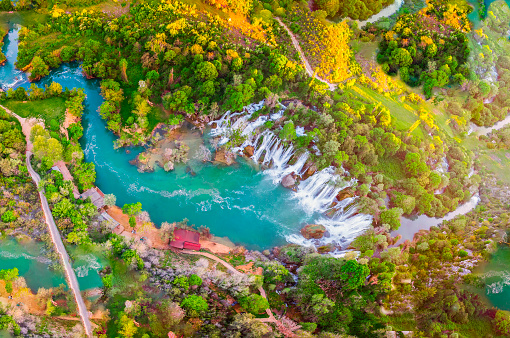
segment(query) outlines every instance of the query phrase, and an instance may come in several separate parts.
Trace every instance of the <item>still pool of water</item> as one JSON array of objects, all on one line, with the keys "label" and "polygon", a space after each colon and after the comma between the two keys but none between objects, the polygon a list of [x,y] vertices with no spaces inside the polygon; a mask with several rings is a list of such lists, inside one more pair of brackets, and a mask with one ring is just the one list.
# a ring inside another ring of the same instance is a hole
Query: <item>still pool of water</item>
[{"label": "still pool of water", "polygon": [[[469,2],[474,8],[474,10],[470,13],[468,15],[469,20],[473,23],[476,29],[479,28],[480,22],[481,22],[479,14],[479,2],[475,0],[473,1],[469,1]],[[485,3],[485,7],[488,12],[490,5],[499,0],[485,0],[484,3]],[[508,4],[506,5],[510,6],[510,0],[503,0]]]},{"label": "still pool of water", "polygon": [[[301,227],[316,220],[322,216],[318,213],[307,213],[291,191],[273,183],[271,179],[255,168],[251,163],[241,160],[239,164],[229,167],[219,166],[195,160],[188,162],[196,176],[186,173],[186,166],[178,164],[173,172],[157,170],[153,173],[139,173],[136,167],[129,164],[129,160],[133,159],[142,149],[133,149],[129,155],[123,150],[113,150],[113,143],[115,136],[105,128],[105,122],[99,117],[98,108],[103,101],[100,92],[100,80],[86,80],[78,63],[64,65],[53,71],[37,84],[43,86],[54,81],[68,88],[83,88],[86,94],[85,107],[83,118],[84,136],[81,140],[86,160],[96,164],[97,177],[96,184],[105,193],[112,193],[116,195],[118,205],[140,201],[144,210],[149,212],[153,221],[158,225],[165,221],[172,222],[188,218],[191,224],[208,226],[212,233],[220,237],[227,236],[234,242],[244,245],[252,249],[265,249],[277,245],[285,244],[289,236],[298,234]],[[18,50],[17,41],[19,26],[14,26],[9,32],[3,49],[8,59],[6,65],[0,68],[0,84],[6,89],[21,86],[27,89],[30,85],[25,74],[15,69],[14,64]]]},{"label": "still pool of water", "polygon": [[[5,269],[18,268],[20,276],[24,277],[29,288],[34,292],[42,287],[46,288],[55,287],[67,283],[63,274],[49,269],[50,260],[42,255],[43,247],[42,243],[30,242],[26,242],[20,243],[13,239],[4,239],[0,241],[0,270]],[[102,266],[98,258],[90,254],[76,251],[70,253],[76,259],[73,263],[73,267],[77,275],[78,281],[82,290],[93,289],[91,288],[102,287],[102,283],[98,271]]]},{"label": "still pool of water", "polygon": [[485,284],[484,295],[493,306],[502,310],[510,311],[510,272],[507,270],[510,263],[510,246],[503,244],[504,245],[499,245],[497,251],[492,254],[488,262],[482,265],[475,270],[476,273],[480,273]]}]

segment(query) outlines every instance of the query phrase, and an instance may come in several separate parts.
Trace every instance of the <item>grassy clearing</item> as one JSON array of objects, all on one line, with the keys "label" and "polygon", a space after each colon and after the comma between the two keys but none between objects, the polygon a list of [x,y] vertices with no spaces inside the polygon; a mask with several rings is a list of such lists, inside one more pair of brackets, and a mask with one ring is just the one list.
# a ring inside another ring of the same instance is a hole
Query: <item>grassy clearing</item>
[{"label": "grassy clearing", "polygon": [[[405,105],[401,102],[397,101],[397,99],[392,97],[387,97],[373,90],[363,86],[355,85],[358,89],[364,93],[363,97],[375,102],[379,102],[387,108],[389,109],[396,129],[405,132],[407,132],[414,123],[419,119],[417,111],[418,111],[418,106],[413,104],[408,103]],[[416,128],[411,134],[417,136],[421,139],[424,139],[424,134],[421,128]],[[352,91],[353,95],[358,95],[359,91]]]},{"label": "grassy clearing", "polygon": [[65,109],[66,111],[65,99],[60,97],[55,97],[47,99],[34,101],[13,101],[9,100],[5,102],[5,106],[12,111],[22,117],[31,117],[42,118],[48,126],[50,120],[54,119],[59,122],[63,122],[65,118]]},{"label": "grassy clearing", "polygon": [[508,169],[510,168],[510,151],[502,149],[498,150],[489,150],[482,154],[479,158],[484,168],[492,172],[503,182],[510,185],[510,173]]},{"label": "grassy clearing", "polygon": [[365,59],[367,60],[371,60],[375,61],[375,58],[379,43],[378,41],[368,42],[362,42],[354,40],[351,43],[353,44],[352,47],[355,52],[356,50],[356,54],[361,56]]},{"label": "grassy clearing", "polygon": [[16,12],[12,13],[4,12],[0,12],[0,27],[7,29],[9,28],[9,22],[19,24],[24,26],[34,24],[43,24],[47,22],[49,18],[49,15],[40,13],[33,11],[24,11],[20,12]]},{"label": "grassy clearing", "polygon": [[402,161],[400,159],[392,157],[392,158],[381,157],[377,166],[373,170],[381,172],[386,176],[394,180],[398,180],[403,179],[406,177],[404,169],[402,165]]},{"label": "grassy clearing", "polygon": [[506,336],[501,336],[497,334],[494,330],[494,328],[489,319],[485,317],[485,318],[476,319],[468,321],[466,324],[457,325],[458,331],[460,337],[508,337]]},{"label": "grassy clearing", "polygon": [[388,325],[392,327],[394,329],[392,330],[401,331],[412,331],[416,330],[416,323],[412,314],[410,313],[405,313],[407,314],[397,315],[392,315],[387,317],[388,319]]}]

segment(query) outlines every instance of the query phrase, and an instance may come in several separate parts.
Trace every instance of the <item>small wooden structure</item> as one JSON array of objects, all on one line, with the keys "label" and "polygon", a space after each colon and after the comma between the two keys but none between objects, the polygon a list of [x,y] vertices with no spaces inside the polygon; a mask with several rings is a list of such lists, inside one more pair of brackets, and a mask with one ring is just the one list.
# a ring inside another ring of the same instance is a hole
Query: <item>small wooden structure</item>
[{"label": "small wooden structure", "polygon": [[104,194],[97,187],[93,187],[84,192],[80,195],[80,198],[84,200],[90,197],[92,203],[99,209],[103,208],[105,206],[104,201]]},{"label": "small wooden structure", "polygon": [[174,229],[174,239],[169,243],[171,247],[182,249],[196,250],[200,250],[201,246],[199,242],[200,236],[199,232],[182,229]]}]

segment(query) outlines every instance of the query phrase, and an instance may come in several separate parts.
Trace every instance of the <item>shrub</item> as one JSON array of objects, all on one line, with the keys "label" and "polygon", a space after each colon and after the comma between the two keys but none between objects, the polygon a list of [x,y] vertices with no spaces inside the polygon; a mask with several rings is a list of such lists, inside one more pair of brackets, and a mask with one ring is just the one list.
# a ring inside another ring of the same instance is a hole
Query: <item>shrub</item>
[{"label": "shrub", "polygon": [[191,317],[198,317],[200,313],[205,311],[208,310],[208,305],[206,300],[200,296],[194,295],[187,295],[181,303],[181,307],[185,309]]},{"label": "shrub", "polygon": [[179,276],[175,278],[172,283],[177,286],[186,290],[189,289],[190,283],[189,278],[185,276]]},{"label": "shrub", "polygon": [[239,299],[239,302],[241,306],[242,307],[247,311],[253,314],[257,314],[261,313],[267,309],[269,308],[269,304],[266,298],[265,298],[260,295],[254,294],[250,294],[250,295]]},{"label": "shrub", "polygon": [[317,329],[317,324],[312,322],[302,322],[300,324],[303,330],[314,333],[313,332]]},{"label": "shrub", "polygon": [[7,210],[9,211],[4,212],[1,217],[2,222],[7,223],[14,222],[17,218],[17,217],[12,210]]},{"label": "shrub", "polygon": [[191,286],[198,285],[196,286],[201,286],[202,284],[202,280],[198,275],[192,274],[189,278],[189,285]]}]

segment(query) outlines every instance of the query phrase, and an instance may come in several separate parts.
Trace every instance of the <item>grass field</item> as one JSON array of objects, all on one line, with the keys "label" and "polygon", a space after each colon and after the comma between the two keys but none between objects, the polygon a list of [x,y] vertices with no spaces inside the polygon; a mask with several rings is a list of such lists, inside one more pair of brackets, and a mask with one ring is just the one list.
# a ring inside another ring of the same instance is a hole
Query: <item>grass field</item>
[{"label": "grass field", "polygon": [[383,157],[379,157],[379,162],[377,166],[373,170],[381,172],[386,176],[394,180],[400,180],[406,178],[405,172],[404,170],[403,163],[400,159],[392,157],[390,158]]},{"label": "grass field", "polygon": [[12,111],[22,117],[33,117],[42,118],[48,126],[50,120],[54,119],[59,122],[63,122],[65,118],[65,109],[66,111],[65,99],[60,97],[55,97],[47,99],[34,101],[26,101],[26,104],[22,101],[13,101],[9,100],[5,102],[5,106]]},{"label": "grass field", "polygon": [[41,24],[45,23],[48,19],[50,15],[42,14],[38,13],[34,11],[23,11],[19,12],[10,13],[6,12],[0,12],[0,27],[4,28],[4,29],[8,30],[9,26],[9,22],[18,24],[23,25],[37,24]]},{"label": "grass field", "polygon": [[[419,118],[417,114],[418,108],[415,104],[406,103],[411,109],[406,108],[402,103],[391,97],[387,97],[369,88],[356,84],[355,86],[365,94],[364,97],[374,102],[379,102],[387,108],[388,108],[393,119],[392,123],[394,124],[396,129],[405,132],[409,130],[409,129]],[[424,135],[422,128],[416,128],[412,134],[423,139]],[[359,96],[359,91],[352,91],[353,94]]]},{"label": "grass field", "polygon": [[510,170],[509,172],[510,164],[510,150],[498,149],[500,150],[488,150],[483,154],[479,158],[484,168],[494,173],[498,178],[498,179],[507,184],[510,184]]}]

